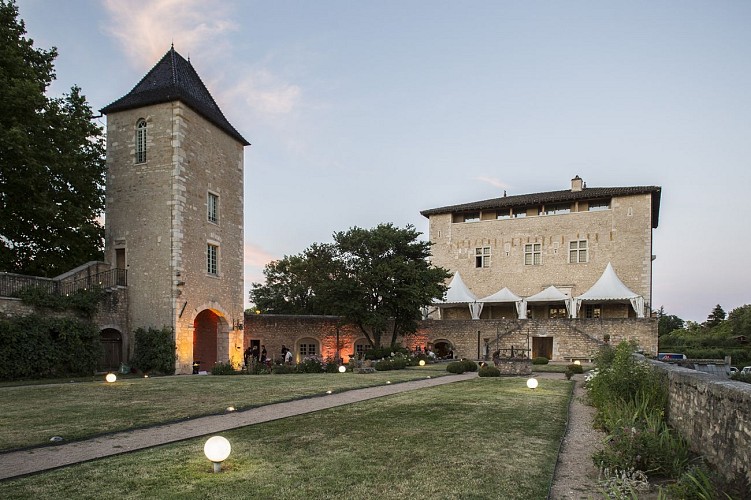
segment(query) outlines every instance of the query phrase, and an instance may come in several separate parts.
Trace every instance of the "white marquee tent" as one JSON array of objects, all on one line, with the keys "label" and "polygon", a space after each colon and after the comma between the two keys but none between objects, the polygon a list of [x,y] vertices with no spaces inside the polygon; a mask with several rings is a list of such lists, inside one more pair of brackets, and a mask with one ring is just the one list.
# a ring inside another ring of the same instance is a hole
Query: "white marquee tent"
[{"label": "white marquee tent", "polygon": [[483,307],[483,303],[478,301],[477,297],[472,293],[463,281],[458,271],[457,271],[449,284],[444,300],[435,300],[433,304],[440,308],[454,306],[460,304],[467,304],[470,310],[472,319],[479,319]]},{"label": "white marquee tent", "polygon": [[610,263],[609,263],[601,276],[598,280],[589,290],[573,299],[573,317],[577,316],[582,303],[591,302],[613,302],[630,303],[639,318],[645,318],[644,301],[643,297],[630,290],[618,277]]},{"label": "white marquee tent", "polygon": [[522,319],[526,318],[526,309],[523,298],[515,294],[506,287],[504,288],[493,294],[484,298],[480,299],[480,303],[489,304],[514,303],[519,318]]}]

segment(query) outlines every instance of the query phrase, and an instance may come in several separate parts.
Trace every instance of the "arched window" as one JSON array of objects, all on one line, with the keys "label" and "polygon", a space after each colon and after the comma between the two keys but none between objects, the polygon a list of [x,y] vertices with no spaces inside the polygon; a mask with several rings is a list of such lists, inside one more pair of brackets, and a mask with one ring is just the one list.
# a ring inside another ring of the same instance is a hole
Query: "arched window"
[{"label": "arched window", "polygon": [[142,163],[146,162],[146,137],[147,125],[145,119],[140,119],[136,124],[135,147],[135,163]]}]

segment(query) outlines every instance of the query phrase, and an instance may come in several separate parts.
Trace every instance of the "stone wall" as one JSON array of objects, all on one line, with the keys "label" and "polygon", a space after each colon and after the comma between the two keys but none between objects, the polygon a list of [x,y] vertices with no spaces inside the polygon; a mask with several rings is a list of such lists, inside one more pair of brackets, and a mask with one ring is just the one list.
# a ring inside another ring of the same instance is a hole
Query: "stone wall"
[{"label": "stone wall", "polygon": [[656,367],[667,372],[669,385],[668,422],[674,428],[688,441],[692,450],[702,455],[732,482],[751,488],[751,384],[728,380],[700,372],[660,362],[652,362]]},{"label": "stone wall", "polygon": [[[634,340],[645,354],[655,356],[657,352],[657,320],[652,318],[638,319],[621,319],[481,320],[428,320],[420,322],[416,333],[399,339],[401,344],[410,349],[443,342],[450,344],[455,356],[473,359],[483,359],[499,349],[522,351],[532,350],[540,344],[552,345],[552,360],[592,359],[606,339],[615,345],[624,340]],[[335,357],[338,317],[326,316],[247,315],[245,319],[245,347],[253,338],[265,345],[270,356],[279,357],[282,344],[292,348],[296,356],[299,352],[299,345],[311,339],[318,344],[318,351],[325,357]],[[339,351],[346,361],[359,343],[367,343],[364,334],[351,325],[339,326]],[[390,335],[383,338],[383,344],[390,342]]]},{"label": "stone wall", "polygon": [[[451,213],[429,216],[429,235],[431,243],[432,263],[452,271],[459,271],[465,283],[480,298],[496,292],[505,286],[520,296],[530,296],[553,284],[573,297],[585,292],[597,281],[610,261],[622,282],[636,293],[643,296],[646,304],[650,304],[652,273],[652,194],[613,197],[609,210],[590,212],[574,203],[571,213],[500,220],[481,220],[470,222],[455,222]],[[587,242],[588,258],[586,263],[569,263],[569,242],[583,240]],[[525,265],[524,249],[526,244],[541,244],[541,265]],[[476,267],[475,254],[477,248],[490,248],[490,262],[488,267]]]}]

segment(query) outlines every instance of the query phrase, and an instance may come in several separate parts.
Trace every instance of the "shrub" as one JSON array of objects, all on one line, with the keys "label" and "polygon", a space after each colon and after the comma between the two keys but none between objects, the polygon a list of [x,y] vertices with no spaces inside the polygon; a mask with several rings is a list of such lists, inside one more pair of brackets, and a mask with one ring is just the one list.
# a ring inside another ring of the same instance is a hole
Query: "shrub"
[{"label": "shrub", "polygon": [[573,377],[574,373],[571,369],[567,367],[564,373],[565,376],[567,380],[569,380]]},{"label": "shrub", "polygon": [[494,366],[489,365],[485,365],[480,367],[478,373],[479,377],[500,377],[500,370]]},{"label": "shrub", "polygon": [[324,369],[326,373],[338,373],[339,368],[339,364],[332,359],[328,358],[325,365]]},{"label": "shrub", "polygon": [[457,374],[461,374],[465,372],[465,368],[464,364],[460,361],[452,361],[454,362],[449,362],[446,368],[447,372]]},{"label": "shrub", "polygon": [[252,361],[249,366],[246,367],[248,374],[256,375],[269,374],[271,373],[271,368],[267,364],[256,361]]},{"label": "shrub", "polygon": [[135,341],[134,353],[130,365],[146,373],[152,372],[170,375],[175,373],[176,355],[176,346],[172,330],[168,327],[165,327],[160,330],[150,328],[146,330],[139,328],[135,331],[134,337]]},{"label": "shrub", "polygon": [[532,360],[532,364],[535,365],[544,365],[549,363],[549,362],[548,358],[544,357],[540,356],[542,357],[534,357]]},{"label": "shrub", "polygon": [[278,364],[272,367],[271,373],[276,374],[289,374],[296,373],[296,367],[292,365]]},{"label": "shrub", "polygon": [[28,316],[0,319],[0,379],[7,380],[60,376],[93,374],[102,350],[97,328],[89,321],[75,318],[57,318],[33,314]]},{"label": "shrub", "polygon": [[583,374],[583,368],[580,364],[576,364],[572,363],[568,365],[566,369],[571,371],[573,375],[574,374]]},{"label": "shrub", "polygon": [[212,367],[211,372],[212,375],[236,375],[240,373],[239,371],[234,368],[230,361],[223,363],[217,363]]},{"label": "shrub", "polygon": [[463,359],[459,362],[462,363],[464,367],[464,371],[469,372],[477,372],[478,370],[478,365],[475,361],[467,359]]},{"label": "shrub", "polygon": [[409,354],[409,350],[399,345],[392,347],[388,346],[384,347],[375,347],[368,350],[364,352],[364,358],[370,360],[375,360],[388,358],[392,356],[392,354],[396,355],[398,353],[404,354],[405,356]]},{"label": "shrub", "polygon": [[378,371],[400,370],[406,368],[407,364],[406,358],[400,357],[396,357],[391,359],[386,359],[379,361],[374,364],[374,368]]},{"label": "shrub", "polygon": [[297,366],[297,373],[324,373],[324,368],[322,360],[320,358],[313,356],[306,356]]}]

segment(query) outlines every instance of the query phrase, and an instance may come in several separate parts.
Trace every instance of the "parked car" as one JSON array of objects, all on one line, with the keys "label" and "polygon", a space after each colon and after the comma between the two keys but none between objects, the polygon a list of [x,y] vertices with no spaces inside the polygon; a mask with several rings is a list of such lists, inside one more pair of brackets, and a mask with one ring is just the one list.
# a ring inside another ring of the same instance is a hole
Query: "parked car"
[{"label": "parked car", "polygon": [[751,366],[746,366],[741,370],[741,374],[744,375],[751,375]]},{"label": "parked car", "polygon": [[731,377],[737,374],[739,370],[738,369],[737,367],[731,366],[729,369],[729,376]]}]

